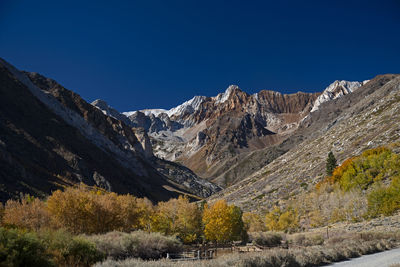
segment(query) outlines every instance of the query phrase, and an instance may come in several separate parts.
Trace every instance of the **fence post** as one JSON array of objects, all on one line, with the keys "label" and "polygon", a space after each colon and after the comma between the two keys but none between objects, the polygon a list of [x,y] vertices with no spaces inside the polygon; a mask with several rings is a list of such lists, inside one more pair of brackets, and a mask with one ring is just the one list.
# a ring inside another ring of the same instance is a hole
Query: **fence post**
[{"label": "fence post", "polygon": [[200,250],[198,250],[197,253],[197,258],[200,259]]},{"label": "fence post", "polygon": [[169,254],[168,252],[166,258],[169,259]]}]

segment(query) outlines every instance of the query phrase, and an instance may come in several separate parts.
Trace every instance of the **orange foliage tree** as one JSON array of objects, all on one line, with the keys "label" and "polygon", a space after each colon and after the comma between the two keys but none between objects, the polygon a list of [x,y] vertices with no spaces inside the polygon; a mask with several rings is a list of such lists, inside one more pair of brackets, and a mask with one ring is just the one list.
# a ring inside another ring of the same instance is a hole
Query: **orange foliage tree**
[{"label": "orange foliage tree", "polygon": [[51,228],[51,221],[50,216],[46,208],[46,203],[36,198],[27,195],[20,200],[8,200],[4,208],[3,223],[5,225],[12,225],[20,228],[24,228],[37,231],[43,228]]},{"label": "orange foliage tree", "polygon": [[48,210],[56,224],[69,230],[75,233],[84,233],[88,234],[97,233],[102,233],[114,230],[128,231],[139,228],[141,225],[140,216],[143,216],[144,209],[137,209],[138,203],[136,198],[130,195],[118,195],[114,193],[110,193],[99,189],[94,190],[88,187],[81,185],[82,186],[68,188],[64,191],[58,190],[54,192],[48,199]]}]

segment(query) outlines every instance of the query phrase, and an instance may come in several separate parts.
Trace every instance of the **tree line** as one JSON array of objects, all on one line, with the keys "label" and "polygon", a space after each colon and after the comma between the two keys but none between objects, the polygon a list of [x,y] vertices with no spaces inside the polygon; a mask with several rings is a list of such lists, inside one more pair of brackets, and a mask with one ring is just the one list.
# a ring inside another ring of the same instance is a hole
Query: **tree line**
[{"label": "tree line", "polygon": [[242,212],[238,206],[230,205],[224,200],[219,200],[212,204],[190,202],[188,197],[184,196],[154,205],[151,201],[145,198],[137,198],[131,195],[120,195],[97,188],[82,185],[74,187],[68,187],[63,190],[54,191],[45,201],[30,196],[26,196],[20,200],[9,200],[2,209],[2,226],[25,228],[31,230],[38,231],[45,228],[54,229],[62,228],[74,234],[96,234],[117,231],[129,232],[139,230],[150,232],[159,232],[166,235],[175,235],[184,243],[202,242],[204,240],[221,243],[237,240],[243,240],[246,236],[246,231],[242,216]]}]

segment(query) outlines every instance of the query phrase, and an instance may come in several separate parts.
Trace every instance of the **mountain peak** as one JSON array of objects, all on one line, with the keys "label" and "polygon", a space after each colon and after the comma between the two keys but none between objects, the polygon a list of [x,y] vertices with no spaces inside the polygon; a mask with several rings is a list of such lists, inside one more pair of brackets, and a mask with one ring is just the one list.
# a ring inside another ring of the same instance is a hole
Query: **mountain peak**
[{"label": "mountain peak", "polygon": [[203,96],[194,96],[193,98],[176,107],[171,109],[167,111],[168,116],[178,115],[182,115],[188,113],[190,114],[199,109],[200,105],[205,101],[207,97]]},{"label": "mountain peak", "polygon": [[368,82],[370,80],[362,81],[364,82],[352,81],[340,80],[336,80],[327,87],[317,99],[311,111],[312,112],[318,110],[320,105],[325,102],[335,99],[353,92]]},{"label": "mountain peak", "polygon": [[236,91],[240,91],[241,93],[241,89],[236,85],[231,85],[224,91],[226,92],[218,94],[215,98],[216,102],[217,103],[223,103],[227,100],[228,100],[231,95]]},{"label": "mountain peak", "polygon": [[100,109],[104,110],[109,108],[109,107],[106,101],[99,99],[94,100],[91,104],[91,105],[98,107]]}]

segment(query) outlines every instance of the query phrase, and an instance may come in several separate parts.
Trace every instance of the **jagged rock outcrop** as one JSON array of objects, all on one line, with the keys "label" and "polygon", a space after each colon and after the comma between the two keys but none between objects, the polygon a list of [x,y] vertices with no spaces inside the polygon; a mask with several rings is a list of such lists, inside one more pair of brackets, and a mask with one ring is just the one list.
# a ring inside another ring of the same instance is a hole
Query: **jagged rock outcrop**
[{"label": "jagged rock outcrop", "polygon": [[316,111],[322,103],[338,98],[353,92],[369,81],[370,80],[368,80],[361,82],[356,82],[358,81],[353,82],[341,80],[337,80],[326,88],[322,93],[317,99],[311,111],[312,112]]}]

